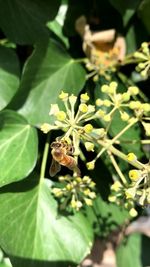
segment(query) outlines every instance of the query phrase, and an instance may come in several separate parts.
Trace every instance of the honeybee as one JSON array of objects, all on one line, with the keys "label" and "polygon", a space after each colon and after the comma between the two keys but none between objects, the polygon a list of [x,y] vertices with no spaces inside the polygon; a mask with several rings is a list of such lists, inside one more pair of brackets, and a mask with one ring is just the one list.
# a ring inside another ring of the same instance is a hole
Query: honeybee
[{"label": "honeybee", "polygon": [[49,172],[51,177],[55,176],[60,170],[61,169],[61,165],[64,166],[73,171],[76,171],[77,175],[80,176],[80,171],[75,160],[71,155],[73,154],[73,146],[68,144],[65,140],[58,140],[58,139],[51,144],[52,152],[51,150],[52,158],[52,162],[50,167],[50,171]]}]

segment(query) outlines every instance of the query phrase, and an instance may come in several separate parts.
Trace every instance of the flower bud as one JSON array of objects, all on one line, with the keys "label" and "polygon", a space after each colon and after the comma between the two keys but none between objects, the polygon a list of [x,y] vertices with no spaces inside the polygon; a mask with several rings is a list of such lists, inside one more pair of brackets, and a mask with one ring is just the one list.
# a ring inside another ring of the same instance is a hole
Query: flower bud
[{"label": "flower bud", "polygon": [[116,196],[110,195],[108,198],[109,201],[112,202],[116,202]]},{"label": "flower bud", "polygon": [[99,97],[96,101],[96,105],[98,106],[102,106],[103,104],[103,99],[102,101]]},{"label": "flower bud", "polygon": [[108,114],[104,116],[103,119],[105,122],[110,122],[111,120],[111,116]]},{"label": "flower bud", "polygon": [[141,176],[141,171],[139,170],[130,170],[129,173],[129,178],[133,181],[137,181]]},{"label": "flower bud", "polygon": [[85,142],[85,147],[87,151],[94,151],[94,144],[91,142]]},{"label": "flower bud", "polygon": [[136,95],[140,92],[139,91],[138,87],[134,86],[130,86],[128,89],[128,91],[129,91],[131,95]]},{"label": "flower bud", "polygon": [[138,213],[134,208],[131,208],[129,212],[129,213],[131,217],[135,217],[139,214]]},{"label": "flower bud", "polygon": [[126,102],[130,100],[130,93],[128,92],[124,93],[122,95],[122,99],[125,103]]},{"label": "flower bud", "polygon": [[92,132],[93,128],[94,127],[90,124],[86,124],[83,128],[84,128],[85,133],[87,133],[87,134]]},{"label": "flower bud", "polygon": [[93,204],[91,199],[87,198],[84,198],[84,200],[86,204],[86,205],[91,206],[93,205],[91,204]]},{"label": "flower bud", "polygon": [[114,192],[118,192],[122,186],[120,182],[119,181],[115,181],[113,185],[111,185],[111,190],[116,191]]},{"label": "flower bud", "polygon": [[89,99],[89,97],[87,93],[83,94],[81,94],[80,98],[82,103],[84,103],[88,101]]},{"label": "flower bud", "polygon": [[137,159],[136,155],[133,153],[129,153],[127,156],[127,160],[130,162],[135,162]]},{"label": "flower bud", "polygon": [[56,113],[56,118],[60,121],[64,121],[66,118],[66,113],[63,111],[58,111],[60,112]]},{"label": "flower bud", "polygon": [[79,110],[83,113],[87,113],[88,109],[88,106],[84,103],[83,103],[79,105]]},{"label": "flower bud", "polygon": [[128,113],[124,112],[122,112],[121,115],[121,119],[124,121],[128,121],[129,119],[129,117]]},{"label": "flower bud", "polygon": [[76,102],[77,98],[78,97],[72,94],[73,95],[69,96],[69,101],[72,107],[73,106],[74,106]]},{"label": "flower bud", "polygon": [[111,102],[111,101],[106,99],[106,100],[103,101],[103,105],[107,107],[110,107],[112,103]]},{"label": "flower bud", "polygon": [[93,170],[95,167],[95,161],[93,160],[94,161],[88,162],[86,164],[88,170]]},{"label": "flower bud", "polygon": [[103,93],[108,93],[109,91],[109,86],[107,85],[102,85],[101,90]]},{"label": "flower bud", "polygon": [[43,123],[45,124],[42,124],[40,129],[42,129],[40,130],[44,132],[43,133],[47,134],[52,128],[53,127],[49,124],[47,123]]},{"label": "flower bud", "polygon": [[68,93],[66,93],[62,91],[61,90],[61,94],[59,94],[59,98],[64,101],[68,99]]}]

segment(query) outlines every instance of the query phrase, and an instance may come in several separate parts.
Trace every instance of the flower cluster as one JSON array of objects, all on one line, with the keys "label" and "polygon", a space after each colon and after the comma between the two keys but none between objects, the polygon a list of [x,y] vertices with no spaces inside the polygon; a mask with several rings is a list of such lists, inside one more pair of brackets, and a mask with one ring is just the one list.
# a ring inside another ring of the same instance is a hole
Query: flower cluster
[{"label": "flower cluster", "polygon": [[[96,101],[96,105],[100,108],[98,112],[104,120],[105,121],[111,121],[114,113],[117,109],[119,111],[121,120],[126,121],[131,124],[136,119],[141,122],[146,131],[146,134],[149,135],[149,124],[144,121],[146,119],[145,116],[147,116],[150,112],[150,104],[148,103],[141,103],[143,102],[137,100],[133,100],[133,98],[137,96],[139,94],[139,90],[137,86],[132,86],[128,87],[127,91],[122,93],[117,93],[117,89],[118,85],[116,82],[112,82],[108,85],[104,85],[101,87],[101,91],[107,95],[107,98],[102,100],[103,99],[97,99]],[[110,109],[109,113],[105,114],[107,113],[102,109],[102,107],[106,107]]]},{"label": "flower cluster", "polygon": [[134,54],[134,58],[139,61],[138,65],[136,67],[136,71],[140,73],[142,77],[147,78],[150,74],[150,54],[149,43],[145,42],[143,43],[142,44],[140,50],[135,52]]},{"label": "flower cluster", "polygon": [[88,151],[92,151],[94,150],[94,146],[93,142],[91,142],[93,136],[98,139],[103,137],[105,135],[105,131],[104,128],[94,128],[91,123],[88,122],[92,120],[99,117],[99,113],[95,111],[95,106],[93,105],[87,104],[89,97],[87,93],[83,94],[81,94],[80,99],[80,101],[77,112],[75,112],[75,106],[77,99],[77,97],[73,95],[73,94],[69,96],[68,93],[66,93],[62,91],[59,97],[63,102],[64,106],[64,110],[60,110],[57,104],[52,104],[51,107],[49,115],[54,117],[54,123],[53,125],[46,123],[45,123],[41,126],[41,130],[45,133],[47,133],[52,130],[60,129],[64,131],[65,132],[64,137],[66,139],[70,137],[72,141],[75,150],[74,152],[74,156],[78,156],[80,153],[80,149],[79,147],[80,141],[83,141],[85,145],[86,150]]},{"label": "flower cluster", "polygon": [[99,77],[100,76],[98,75],[103,76],[108,80],[111,78],[110,73],[115,72],[117,68],[116,68],[118,63],[119,49],[116,47],[109,48],[105,47],[106,51],[95,49],[91,50],[91,55],[90,59],[85,59],[86,67],[91,73],[86,77],[90,77],[92,76],[94,81],[97,81]]},{"label": "flower cluster", "polygon": [[67,175],[65,176],[61,176],[59,177],[60,187],[55,187],[52,189],[52,193],[56,196],[55,197],[59,198],[61,203],[60,208],[63,209],[67,207],[78,211],[83,205],[92,206],[93,200],[96,196],[95,192],[93,191],[95,188],[95,183],[87,176],[82,177],[84,178],[78,177],[74,177]]},{"label": "flower cluster", "polygon": [[[149,186],[150,188],[149,167],[137,161],[136,157],[132,152],[127,156],[115,148],[116,141],[120,138],[122,134],[136,123],[141,122],[145,130],[147,135],[150,135],[150,124],[145,120],[149,120],[150,104],[141,102],[138,100],[139,89],[133,85],[129,87],[125,93],[117,92],[118,84],[114,81],[109,84],[104,85],[100,88],[101,92],[105,94],[106,98],[101,99],[97,99],[95,105],[88,104],[89,95],[86,93],[80,95],[80,101],[77,102],[77,97],[62,91],[59,97],[65,107],[61,110],[57,104],[52,104],[50,110],[50,115],[54,120],[54,124],[44,123],[41,127],[41,129],[45,134],[52,130],[60,129],[65,132],[62,137],[60,137],[59,142],[64,141],[71,144],[74,149],[71,156],[77,165],[78,163],[78,156],[84,159],[84,155],[81,149],[80,143],[84,144],[86,151],[95,151],[97,156],[91,161],[86,163],[87,170],[94,170],[96,160],[106,151],[123,183],[123,184],[117,182],[112,187],[112,194],[109,199],[118,203],[122,203],[125,199],[125,204],[132,216],[136,216],[136,211],[134,208],[134,201],[141,204],[149,203],[150,196]],[[91,190],[91,179],[84,176],[82,180],[81,172],[77,172],[77,168],[71,168],[69,169],[73,170],[73,177],[69,176],[61,177],[59,180],[63,183],[61,188],[54,188],[53,192],[57,197],[61,197],[62,205],[65,205],[66,201],[73,208],[77,210],[85,203],[88,205],[92,205],[92,200],[95,196]],[[119,112],[121,120],[126,122],[126,126],[112,139],[109,138],[109,129],[110,125],[113,120],[113,116],[116,111]],[[128,179],[125,178],[115,160],[113,153],[134,166],[137,170],[131,170],[129,175],[131,181],[128,185]],[[91,121],[96,119],[101,121],[107,128],[95,128],[91,123]],[[63,148],[66,157],[68,154],[67,149]],[[65,166],[65,162],[61,160],[61,162],[57,161],[59,163]]]},{"label": "flower cluster", "polygon": [[[126,186],[122,185],[121,182],[117,181],[111,186],[111,195],[109,196],[109,200],[118,204],[124,205],[129,211],[129,214],[133,217],[137,215],[137,212],[135,208],[135,204],[139,204],[140,206],[144,206],[150,204],[150,165],[148,164],[143,165],[145,164],[140,163],[141,167],[141,169],[133,169],[129,171],[129,175],[130,181]],[[136,157],[134,153],[129,153],[127,156],[128,161],[131,162],[138,162]]]}]

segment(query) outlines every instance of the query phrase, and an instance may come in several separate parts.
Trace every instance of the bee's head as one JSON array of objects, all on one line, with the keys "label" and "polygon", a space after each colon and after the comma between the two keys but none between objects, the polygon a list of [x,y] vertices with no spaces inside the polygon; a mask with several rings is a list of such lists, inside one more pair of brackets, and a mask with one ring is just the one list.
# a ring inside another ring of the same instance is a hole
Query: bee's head
[{"label": "bee's head", "polygon": [[62,147],[62,144],[59,142],[54,142],[51,144],[51,148],[57,149]]}]

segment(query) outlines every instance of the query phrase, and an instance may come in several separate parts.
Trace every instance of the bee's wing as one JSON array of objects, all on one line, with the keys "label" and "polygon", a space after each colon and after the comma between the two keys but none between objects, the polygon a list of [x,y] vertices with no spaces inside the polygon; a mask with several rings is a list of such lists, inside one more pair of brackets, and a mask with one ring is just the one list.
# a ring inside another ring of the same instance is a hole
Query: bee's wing
[{"label": "bee's wing", "polygon": [[53,177],[61,170],[61,167],[59,163],[53,159],[52,160],[52,161],[49,172],[50,176]]}]

